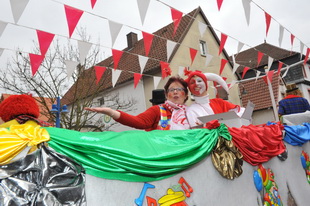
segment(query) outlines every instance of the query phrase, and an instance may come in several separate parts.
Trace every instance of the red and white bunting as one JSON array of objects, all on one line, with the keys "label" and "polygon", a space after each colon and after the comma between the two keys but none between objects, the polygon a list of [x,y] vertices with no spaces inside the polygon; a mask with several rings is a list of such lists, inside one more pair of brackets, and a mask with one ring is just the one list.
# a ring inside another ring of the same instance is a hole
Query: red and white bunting
[{"label": "red and white bunting", "polygon": [[241,79],[243,79],[245,75],[250,68],[248,67],[244,67]]},{"label": "red and white bunting", "polygon": [[116,84],[118,79],[119,79],[120,73],[121,75],[122,70],[113,69],[111,70],[112,72],[112,85],[114,88]]},{"label": "red and white bunting", "polygon": [[173,36],[174,36],[176,32],[182,18],[183,13],[173,8],[171,8],[171,11],[172,19],[174,23],[174,27]]},{"label": "red and white bunting", "polygon": [[34,76],[38,70],[45,57],[44,55],[40,55],[29,53],[30,62],[32,74],[32,76]]},{"label": "red and white bunting", "polygon": [[264,55],[264,53],[263,53],[259,51],[258,50],[257,59],[257,67],[259,67],[260,61],[261,63],[262,58]]},{"label": "red and white bunting", "polygon": [[281,25],[279,25],[279,39],[278,37],[279,44],[280,48],[281,47],[283,39],[284,29],[285,28]]},{"label": "red and white bunting", "polygon": [[79,62],[82,64],[84,64],[85,61],[88,53],[91,47],[92,47],[92,43],[87,42],[78,40],[79,57]]},{"label": "red and white bunting", "polygon": [[224,59],[221,59],[221,63],[220,70],[219,74],[221,75],[223,71],[226,64],[227,64],[228,60]]},{"label": "red and white bunting", "polygon": [[200,34],[201,38],[202,38],[207,28],[207,25],[206,24],[199,21],[198,22],[198,27]]},{"label": "red and white bunting", "polygon": [[167,39],[167,61],[169,61],[169,59],[177,43],[173,41]]},{"label": "red and white bunting", "polygon": [[257,80],[261,73],[260,71],[256,71],[256,74],[255,82],[256,84]]},{"label": "red and white bunting", "polygon": [[145,19],[147,11],[149,6],[150,0],[137,0],[137,2],[139,10],[140,17],[142,25],[144,24]]},{"label": "red and white bunting", "polygon": [[2,35],[2,34],[4,31],[7,25],[7,23],[5,22],[0,21],[0,39]]},{"label": "red and white bunting", "polygon": [[64,5],[67,21],[69,32],[69,37],[71,38],[72,35],[82,15],[84,11],[78,9],[65,5]]},{"label": "red and white bunting", "polygon": [[36,29],[37,33],[39,44],[41,55],[45,55],[51,43],[52,42],[55,35],[56,34],[53,34],[46,32],[38,30],[37,31]]},{"label": "red and white bunting", "polygon": [[152,43],[154,35],[146,32],[142,31],[143,38],[145,51],[145,56],[148,56],[149,52],[151,48]]},{"label": "red and white bunting", "polygon": [[248,0],[242,0],[242,2],[245,14],[247,24],[249,27],[250,20],[250,16],[251,10],[250,1]]},{"label": "red and white bunting", "polygon": [[134,73],[134,88],[136,88],[143,75],[139,73]]},{"label": "red and white bunting", "polygon": [[234,62],[233,69],[232,73],[235,74],[236,71],[240,65],[241,64],[235,63]]},{"label": "red and white bunting", "polygon": [[287,74],[290,68],[291,67],[284,67],[287,68],[285,72],[282,76],[283,79]]},{"label": "red and white bunting", "polygon": [[18,22],[26,7],[29,1],[30,0],[10,0],[12,13],[13,15],[14,21],[17,25],[17,21]]},{"label": "red and white bunting", "polygon": [[277,75],[280,75],[282,67],[283,67],[283,62],[280,62],[279,60],[278,65]]},{"label": "red and white bunting", "polygon": [[271,21],[271,16],[266,12],[265,13],[266,28],[266,37],[267,37],[270,25]]},{"label": "red and white bunting", "polygon": [[98,0],[91,0],[91,5],[92,9],[93,9],[97,1]]},{"label": "red and white bunting", "polygon": [[106,70],[106,67],[98,66],[94,66],[95,73],[96,77],[96,84],[98,84],[103,75]]},{"label": "red and white bunting", "polygon": [[228,36],[225,34],[221,33],[221,39],[219,51],[218,55],[220,55],[224,47]]},{"label": "red and white bunting", "polygon": [[168,66],[170,66],[169,63],[161,61],[160,63],[161,67],[162,75],[162,79],[165,79],[166,77],[171,75],[171,68]]},{"label": "red and white bunting", "polygon": [[154,89],[157,89],[158,86],[160,81],[161,81],[162,78],[161,77],[153,76],[154,85]]},{"label": "red and white bunting", "polygon": [[112,48],[118,35],[123,25],[124,24],[120,24],[110,20],[108,20],[110,31],[111,39],[112,41],[111,46]]},{"label": "red and white bunting", "polygon": [[205,66],[208,66],[212,59],[213,59],[213,55],[209,54],[206,54],[206,59]]},{"label": "red and white bunting", "polygon": [[290,37],[292,38],[290,38],[291,40],[291,52],[293,50],[293,46],[295,37],[292,33]]},{"label": "red and white bunting", "polygon": [[300,40],[300,61],[302,59],[304,47],[304,45]]},{"label": "red and white bunting", "polygon": [[217,0],[218,11],[220,11],[223,1],[224,0]]},{"label": "red and white bunting", "polygon": [[79,62],[69,60],[65,60],[66,67],[67,73],[67,78],[69,79],[72,75],[76,68],[79,63]]},{"label": "red and white bunting", "polygon": [[192,65],[198,51],[196,49],[190,48],[189,47],[191,61],[191,65]]},{"label": "red and white bunting", "polygon": [[118,67],[119,62],[123,53],[124,52],[119,50],[113,49],[112,50],[112,55],[114,63],[114,69],[117,69]]},{"label": "red and white bunting", "polygon": [[266,72],[270,72],[269,71],[272,65],[274,59],[272,57],[268,56],[268,66]]},{"label": "red and white bunting", "polygon": [[239,41],[238,43],[237,52],[238,54],[240,52],[244,45],[245,44]]},{"label": "red and white bunting", "polygon": [[310,49],[310,48],[307,48],[306,55],[304,61],[304,66],[307,62],[309,57]]},{"label": "red and white bunting", "polygon": [[140,73],[142,74],[145,68],[147,62],[149,58],[144,56],[138,55],[138,57],[140,68]]}]

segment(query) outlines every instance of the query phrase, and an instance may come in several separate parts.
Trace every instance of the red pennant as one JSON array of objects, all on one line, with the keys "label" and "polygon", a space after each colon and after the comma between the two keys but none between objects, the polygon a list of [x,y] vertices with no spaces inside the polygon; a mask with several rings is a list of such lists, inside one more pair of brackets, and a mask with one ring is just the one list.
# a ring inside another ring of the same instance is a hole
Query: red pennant
[{"label": "red pennant", "polygon": [[223,49],[227,39],[227,35],[226,35],[222,33],[221,35],[221,39],[219,51],[218,55],[220,55]]},{"label": "red pennant", "polygon": [[147,33],[142,31],[143,38],[145,51],[146,56],[148,56],[152,43],[154,35],[152,34]]},{"label": "red pennant", "polygon": [[291,45],[293,48],[293,45],[295,37],[292,33],[291,35]]},{"label": "red pennant", "polygon": [[123,53],[124,52],[119,50],[113,49],[112,48],[112,52],[114,64],[114,70],[116,70],[118,66],[118,64],[120,60]]},{"label": "red pennant", "polygon": [[266,11],[265,13],[266,27],[266,37],[268,35],[269,27],[270,27],[271,17]]},{"label": "red pennant", "polygon": [[98,84],[101,78],[106,70],[106,67],[98,66],[94,66],[95,71],[96,75],[96,84]]},{"label": "red pennant", "polygon": [[258,52],[257,63],[257,67],[258,67],[261,61],[264,54],[265,53],[263,53],[259,51]]},{"label": "red pennant", "polygon": [[37,30],[36,29],[37,33],[39,44],[41,55],[43,55],[43,57],[46,53],[55,35],[55,34],[48,33],[43,31]]},{"label": "red pennant", "polygon": [[31,68],[32,72],[32,76],[34,76],[41,64],[45,57],[46,56],[40,55],[38,55],[29,53]]},{"label": "red pennant", "polygon": [[189,48],[190,50],[191,64],[192,64],[194,60],[197,53],[197,50],[192,48]]},{"label": "red pennant", "polygon": [[310,48],[307,48],[306,56],[305,57],[304,62],[304,66],[308,60],[310,51]]},{"label": "red pennant", "polygon": [[174,29],[173,36],[174,36],[181,20],[183,13],[173,8],[171,8],[171,11],[172,19],[174,23]]},{"label": "red pennant", "polygon": [[138,73],[134,73],[134,87],[135,89],[140,80],[142,76],[142,74]]},{"label": "red pennant", "polygon": [[162,74],[162,79],[165,79],[166,77],[171,75],[171,68],[169,67],[169,63],[161,61],[160,62]]},{"label": "red pennant", "polygon": [[227,79],[227,77],[222,77],[222,78],[225,82]]},{"label": "red pennant", "polygon": [[242,77],[241,79],[243,79],[246,73],[250,68],[248,67],[244,67]]},{"label": "red pennant", "polygon": [[74,31],[77,24],[83,13],[83,11],[66,5],[64,5],[65,9],[66,16],[69,30],[69,36],[71,39],[72,34]]},{"label": "red pennant", "polygon": [[279,60],[278,64],[278,68],[277,75],[279,75],[281,71],[282,65],[283,67],[283,62],[280,62]]},{"label": "red pennant", "polygon": [[221,75],[225,66],[228,61],[229,60],[223,59],[221,59],[220,73],[219,74]]},{"label": "red pennant", "polygon": [[95,5],[97,0],[91,0],[91,5],[92,9],[93,9]]},{"label": "red pennant", "polygon": [[220,11],[222,3],[223,3],[223,0],[217,0],[218,10]]},{"label": "red pennant", "polygon": [[266,84],[268,85],[267,77],[269,80],[271,84],[273,78],[274,70],[272,70],[268,72],[267,73],[264,77],[262,77]]}]

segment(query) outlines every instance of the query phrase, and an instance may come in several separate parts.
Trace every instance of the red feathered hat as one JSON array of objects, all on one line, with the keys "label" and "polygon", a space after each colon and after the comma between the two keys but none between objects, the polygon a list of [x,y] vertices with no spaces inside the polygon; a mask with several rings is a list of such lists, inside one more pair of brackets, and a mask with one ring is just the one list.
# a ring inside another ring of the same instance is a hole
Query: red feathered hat
[{"label": "red feathered hat", "polygon": [[207,82],[207,78],[205,74],[198,70],[194,71],[191,71],[186,68],[184,69],[184,73],[187,77],[188,75],[188,78],[184,80],[189,84],[190,80],[193,76],[197,76],[202,78],[205,84],[208,85]]},{"label": "red feathered hat", "polygon": [[0,116],[2,120],[6,122],[11,120],[19,116],[20,115],[27,115],[31,116],[35,118],[38,118],[40,113],[39,107],[36,101],[32,96],[24,94],[20,95],[12,95],[10,96],[6,99],[1,102],[0,107]]}]

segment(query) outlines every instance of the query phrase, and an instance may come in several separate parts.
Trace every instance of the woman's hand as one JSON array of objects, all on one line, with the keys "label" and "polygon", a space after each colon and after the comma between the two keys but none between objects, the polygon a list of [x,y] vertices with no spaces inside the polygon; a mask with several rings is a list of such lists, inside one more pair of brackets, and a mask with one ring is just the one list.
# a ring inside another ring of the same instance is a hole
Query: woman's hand
[{"label": "woman's hand", "polygon": [[91,112],[95,112],[105,114],[112,117],[114,119],[118,119],[120,116],[120,112],[117,111],[107,107],[85,107],[84,110],[91,111]]}]

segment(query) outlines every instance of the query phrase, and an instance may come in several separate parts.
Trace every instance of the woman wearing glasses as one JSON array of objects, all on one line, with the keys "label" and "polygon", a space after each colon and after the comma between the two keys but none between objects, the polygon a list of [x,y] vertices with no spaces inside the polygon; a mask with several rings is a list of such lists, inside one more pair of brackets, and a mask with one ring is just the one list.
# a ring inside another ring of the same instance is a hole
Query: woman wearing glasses
[{"label": "woman wearing glasses", "polygon": [[182,78],[178,77],[171,77],[164,86],[166,98],[167,99],[164,104],[152,106],[144,112],[136,116],[134,116],[124,112],[106,107],[85,108],[85,110],[90,111],[101,113],[111,116],[114,120],[124,125],[132,127],[138,129],[144,129],[147,131],[156,130],[174,130],[189,129],[189,125],[186,116],[186,107],[185,103],[188,98],[188,93],[187,84]]}]

